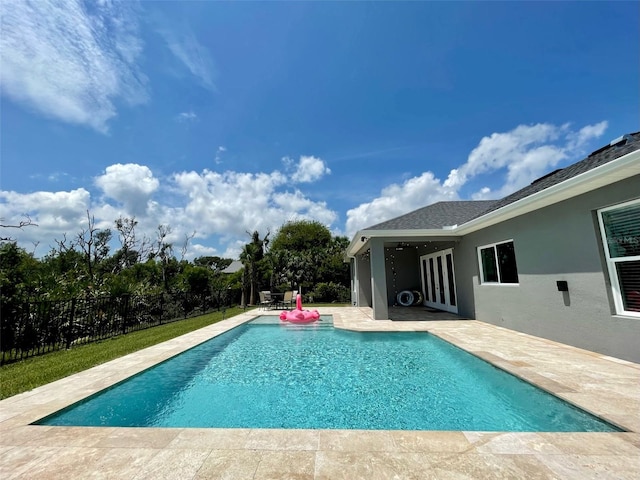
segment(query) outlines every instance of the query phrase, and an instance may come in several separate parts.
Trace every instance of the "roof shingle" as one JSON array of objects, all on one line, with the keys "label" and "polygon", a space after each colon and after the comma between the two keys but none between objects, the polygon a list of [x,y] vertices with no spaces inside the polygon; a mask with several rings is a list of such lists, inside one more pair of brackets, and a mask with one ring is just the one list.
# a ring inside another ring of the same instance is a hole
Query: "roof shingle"
[{"label": "roof shingle", "polygon": [[560,183],[612,161],[636,150],[640,149],[640,132],[625,135],[621,141],[613,145],[610,144],[597,150],[584,159],[565,168],[556,170],[536,180],[529,185],[497,201],[492,205],[469,220],[480,217],[488,213],[544,190],[552,186]]},{"label": "roof shingle", "polygon": [[597,150],[584,159],[567,167],[556,170],[536,180],[529,185],[499,200],[471,201],[443,201],[413,211],[367,228],[364,230],[402,230],[425,229],[441,229],[446,226],[460,225],[529,196],[607,163],[634,151],[640,149],[640,132],[624,135],[621,141],[608,145]]},{"label": "roof shingle", "polygon": [[473,218],[479,213],[485,211],[493,205],[497,201],[493,200],[486,200],[484,201],[445,201],[436,203],[413,211],[403,215],[367,228],[365,230],[440,229],[446,226],[459,225],[468,221]]}]

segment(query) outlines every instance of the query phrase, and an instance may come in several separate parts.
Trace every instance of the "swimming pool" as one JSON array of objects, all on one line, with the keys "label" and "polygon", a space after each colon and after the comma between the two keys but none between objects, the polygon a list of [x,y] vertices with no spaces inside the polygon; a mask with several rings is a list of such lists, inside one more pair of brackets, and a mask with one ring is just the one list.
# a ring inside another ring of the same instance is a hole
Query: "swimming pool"
[{"label": "swimming pool", "polygon": [[333,329],[330,317],[323,317],[320,323],[301,326],[280,323],[276,317],[259,317],[91,397],[36,423],[50,425],[258,428],[527,431],[619,431],[613,427],[427,333],[359,333]]}]

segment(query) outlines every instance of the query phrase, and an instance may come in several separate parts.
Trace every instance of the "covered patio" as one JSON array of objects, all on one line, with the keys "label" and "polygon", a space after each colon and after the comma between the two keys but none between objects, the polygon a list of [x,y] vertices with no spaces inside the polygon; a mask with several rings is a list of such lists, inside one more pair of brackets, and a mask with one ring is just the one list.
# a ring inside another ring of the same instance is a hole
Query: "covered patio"
[{"label": "covered patio", "polygon": [[444,311],[436,310],[423,306],[413,306],[409,307],[395,306],[391,306],[389,309],[389,320],[396,321],[433,321],[456,320],[467,320],[467,319],[456,314]]},{"label": "covered patio", "polygon": [[[445,313],[449,312],[457,318],[457,304],[453,258],[453,250],[459,239],[454,236],[444,236],[440,233],[432,236],[422,235],[409,237],[387,236],[381,233],[378,237],[361,237],[360,250],[351,258],[353,304],[359,307],[371,307],[373,311],[373,318],[377,320],[395,319],[431,313],[435,310]],[[399,306],[398,294],[405,291],[413,292],[421,298],[409,307]]]}]

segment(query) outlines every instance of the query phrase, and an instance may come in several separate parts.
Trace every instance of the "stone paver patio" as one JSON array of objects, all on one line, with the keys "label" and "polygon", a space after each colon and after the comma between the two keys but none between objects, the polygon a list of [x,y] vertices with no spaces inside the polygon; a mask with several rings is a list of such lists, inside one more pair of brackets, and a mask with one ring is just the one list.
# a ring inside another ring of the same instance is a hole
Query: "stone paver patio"
[{"label": "stone paver patio", "polygon": [[263,313],[276,313],[251,311],[183,336],[112,361],[0,402],[0,479],[32,478],[196,479],[474,479],[493,478],[516,479],[640,479],[640,365],[497,327],[477,321],[445,320],[418,311],[417,317],[433,321],[372,321],[370,309],[348,308],[322,308],[320,313],[333,315],[335,327],[361,331],[428,331],[626,430],[622,433],[545,433],[313,430],[55,427],[29,425],[41,418]]}]

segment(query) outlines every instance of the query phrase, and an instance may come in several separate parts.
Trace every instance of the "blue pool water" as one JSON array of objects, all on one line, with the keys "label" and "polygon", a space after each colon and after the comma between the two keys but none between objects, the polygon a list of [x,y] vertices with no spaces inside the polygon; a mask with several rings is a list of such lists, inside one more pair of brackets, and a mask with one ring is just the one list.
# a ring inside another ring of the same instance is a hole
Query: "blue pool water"
[{"label": "blue pool water", "polygon": [[308,325],[274,324],[274,317],[259,317],[115,386],[38,422],[45,425],[179,427],[430,430],[533,431],[617,431],[613,427],[431,335],[424,333],[359,333],[333,329],[330,317],[323,316],[320,323]]}]

